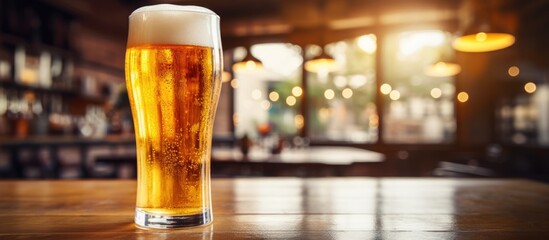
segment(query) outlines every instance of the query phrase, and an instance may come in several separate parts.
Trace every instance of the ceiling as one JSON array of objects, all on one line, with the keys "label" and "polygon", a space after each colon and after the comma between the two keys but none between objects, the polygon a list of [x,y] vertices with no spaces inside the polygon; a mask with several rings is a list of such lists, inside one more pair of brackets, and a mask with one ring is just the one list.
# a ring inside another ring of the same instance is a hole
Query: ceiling
[{"label": "ceiling", "polygon": [[[221,23],[223,43],[225,48],[258,42],[287,41],[299,44],[316,43],[322,39],[327,42],[371,32],[380,32],[403,28],[423,28],[437,26],[450,31],[458,31],[463,18],[463,0],[299,0],[230,0],[127,0],[105,1],[84,0],[41,0],[72,14],[85,24],[118,39],[125,39],[127,32],[127,17],[132,11],[140,6],[163,3],[169,3],[185,5],[200,5],[211,9],[221,17]],[[531,54],[548,67],[549,43],[549,0],[481,0],[490,7],[491,15],[497,15],[496,19],[502,20],[502,25],[509,26],[516,32],[518,49],[525,54]],[[475,3],[482,2],[479,0],[470,0]]]},{"label": "ceiling", "polygon": [[211,9],[221,17],[222,36],[229,38],[240,38],[253,36],[281,38],[279,36],[287,36],[304,31],[315,31],[320,29],[343,30],[372,27],[385,23],[394,24],[416,22],[455,21],[459,0],[418,0],[414,1],[400,0],[373,1],[351,0],[302,0],[298,1],[290,0],[234,0],[230,1],[216,0],[146,0],[142,1],[134,0],[103,1],[99,4],[90,0],[41,0],[69,12],[86,22],[114,35],[124,38],[127,24],[127,16],[135,9],[141,6],[154,4],[167,3],[186,5],[200,5]]}]

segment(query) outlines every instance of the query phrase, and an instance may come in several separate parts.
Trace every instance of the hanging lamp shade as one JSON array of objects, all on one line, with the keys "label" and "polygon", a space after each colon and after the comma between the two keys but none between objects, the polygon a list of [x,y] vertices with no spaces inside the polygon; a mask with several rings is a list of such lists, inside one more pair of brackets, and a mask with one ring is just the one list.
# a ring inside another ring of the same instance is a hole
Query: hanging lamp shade
[{"label": "hanging lamp shade", "polygon": [[462,31],[457,34],[457,38],[453,41],[452,45],[454,49],[463,52],[490,52],[506,48],[511,46],[515,43],[515,38],[510,28],[514,25],[509,17],[505,18],[501,11],[501,6],[492,4],[491,1],[486,1],[468,0],[463,3],[463,10],[465,13],[461,18]]},{"label": "hanging lamp shade", "polygon": [[305,63],[305,70],[317,73],[322,72],[326,73],[336,71],[338,67],[336,62],[335,59],[330,56],[323,51],[321,55],[315,57],[309,60]]},{"label": "hanging lamp shade", "polygon": [[466,32],[462,35],[455,39],[452,44],[453,48],[459,51],[466,52],[489,52],[498,50],[506,48],[511,46],[515,43],[515,38],[512,34],[501,31],[494,31],[488,27],[483,30],[482,28],[471,29]]},{"label": "hanging lamp shade", "polygon": [[450,46],[445,44],[442,48],[439,49],[439,55],[438,59],[429,65],[424,68],[424,74],[431,77],[449,77],[457,75],[461,72],[461,66],[456,62],[455,55],[455,51]]},{"label": "hanging lamp shade", "polygon": [[253,56],[249,50],[248,50],[246,55],[245,58],[238,62],[234,64],[233,65],[233,71],[237,73],[239,72],[248,71],[253,71],[264,68],[263,67],[263,65],[261,61]]},{"label": "hanging lamp shade", "polygon": [[438,61],[438,62],[428,66],[424,69],[424,73],[428,76],[435,77],[447,77],[454,76],[460,73],[461,71],[461,67],[459,64],[451,62],[442,61]]},{"label": "hanging lamp shade", "polygon": [[[328,55],[323,48],[320,55],[315,57],[311,59],[306,62],[304,67],[306,71],[313,72],[318,74],[324,78],[331,72],[336,71],[338,68],[337,64],[335,60],[332,56]],[[328,15],[326,11],[326,0],[321,0],[317,2],[317,9],[321,16],[321,23],[320,34],[319,39],[321,44],[326,44],[326,35],[329,30],[327,26],[327,22],[326,17]]]}]

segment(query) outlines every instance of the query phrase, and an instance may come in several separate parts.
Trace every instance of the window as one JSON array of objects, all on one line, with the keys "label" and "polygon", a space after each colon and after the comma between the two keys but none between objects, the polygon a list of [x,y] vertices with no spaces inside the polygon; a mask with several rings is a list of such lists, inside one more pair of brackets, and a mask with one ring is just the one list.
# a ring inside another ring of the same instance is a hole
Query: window
[{"label": "window", "polygon": [[447,143],[453,141],[455,132],[454,101],[455,90],[454,83],[454,77],[450,76],[444,77],[434,77],[426,75],[426,68],[442,59],[450,59],[453,53],[450,46],[451,35],[445,32],[433,30],[434,31],[420,31],[389,34],[384,40],[382,56],[383,62],[383,83],[379,90],[383,95],[384,111],[383,139],[388,143]]},{"label": "window", "polygon": [[[375,52],[377,47],[375,34],[368,34],[360,37],[328,44],[325,49],[337,62],[337,70],[333,72],[307,72],[308,102],[308,135],[312,140],[323,141],[342,141],[366,143],[376,142],[378,138],[378,118],[377,109],[374,101],[376,92]],[[307,46],[306,57],[310,59],[320,54],[322,50],[319,46]]]},{"label": "window", "polygon": [[[235,89],[234,96],[234,110],[235,135],[239,137],[245,134],[253,138],[263,134],[273,133],[285,137],[299,135],[306,125],[306,136],[316,142],[374,143],[378,141],[379,125],[378,104],[383,105],[383,138],[385,143],[430,143],[449,143],[454,141],[456,128],[454,99],[455,97],[454,74],[441,76],[428,71],[428,67],[439,61],[450,62],[455,55],[451,47],[451,34],[436,30],[424,31],[402,32],[388,34],[383,39],[383,49],[378,49],[376,35],[369,34],[346,40],[330,43],[323,48],[315,45],[306,46],[303,50],[298,46],[286,43],[260,44],[252,45],[250,53],[263,62],[263,69],[236,72],[231,84]],[[306,71],[304,83],[302,79],[303,57],[311,59],[321,54],[324,50],[335,59],[337,67],[331,71]],[[239,61],[247,55],[243,48],[234,50],[234,60]],[[376,73],[377,56],[381,56],[382,66],[381,73]],[[380,94],[378,99],[382,101],[376,104],[376,94]],[[378,85],[379,76],[383,82]],[[375,54],[378,50],[382,51],[380,55]]]},{"label": "window", "polygon": [[[236,72],[231,84],[235,89],[235,114],[234,118],[236,135],[241,137],[245,134],[251,137],[255,137],[261,134],[273,133],[284,136],[296,135],[303,126],[303,117],[300,113],[301,99],[304,91],[301,87],[302,65],[303,61],[301,48],[295,45],[279,43],[271,44],[256,44],[251,47],[251,54],[263,62],[263,68]],[[235,56],[236,61],[242,60],[247,53],[242,49],[236,49]]]}]

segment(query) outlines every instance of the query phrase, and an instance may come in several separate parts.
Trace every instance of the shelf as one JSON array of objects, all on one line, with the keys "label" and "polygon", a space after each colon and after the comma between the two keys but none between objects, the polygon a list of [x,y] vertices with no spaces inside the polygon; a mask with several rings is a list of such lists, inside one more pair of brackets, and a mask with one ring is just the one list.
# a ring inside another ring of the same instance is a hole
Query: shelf
[{"label": "shelf", "polygon": [[80,66],[92,68],[106,72],[110,74],[119,75],[124,75],[124,69],[122,69],[107,65],[103,63],[83,59],[74,51],[46,44],[39,42],[34,43],[30,43],[23,38],[9,34],[4,33],[0,33],[0,43],[10,44],[8,45],[16,46],[20,45],[26,47],[48,51],[55,54],[60,55],[63,57],[71,58],[75,60],[75,64]]},{"label": "shelf", "polygon": [[13,138],[4,136],[0,136],[0,148],[30,147],[59,146],[65,146],[84,145],[88,146],[97,145],[131,145],[135,144],[135,139],[134,135],[107,135],[103,137],[97,138],[86,137],[76,136],[59,136],[49,135],[47,136],[31,136],[23,138]]},{"label": "shelf", "polygon": [[55,94],[63,95],[68,96],[75,96],[78,94],[71,90],[61,89],[48,88],[37,86],[25,85],[13,82],[14,81],[0,81],[0,87],[9,88],[18,90],[29,91],[34,91],[42,93]]},{"label": "shelf", "polygon": [[9,44],[13,46],[22,46],[31,48],[44,50],[60,55],[64,57],[70,57],[74,58],[75,56],[74,52],[70,51],[70,50],[47,44],[45,44],[41,42],[28,42],[28,40],[21,37],[10,34],[2,33],[0,33],[0,43],[4,43]]},{"label": "shelf", "polygon": [[92,68],[94,69],[103,71],[110,74],[124,76],[124,70],[111,66],[102,63],[94,62],[92,61],[80,59],[76,61],[76,65]]},{"label": "shelf", "polygon": [[96,104],[102,104],[108,100],[104,97],[99,96],[85,95],[80,93],[74,90],[64,89],[46,88],[38,86],[34,86],[26,85],[21,84],[10,81],[0,81],[0,87],[8,88],[9,89],[14,89],[24,91],[33,91],[38,93],[54,95],[60,95],[69,98],[73,100],[78,100],[89,103]]}]

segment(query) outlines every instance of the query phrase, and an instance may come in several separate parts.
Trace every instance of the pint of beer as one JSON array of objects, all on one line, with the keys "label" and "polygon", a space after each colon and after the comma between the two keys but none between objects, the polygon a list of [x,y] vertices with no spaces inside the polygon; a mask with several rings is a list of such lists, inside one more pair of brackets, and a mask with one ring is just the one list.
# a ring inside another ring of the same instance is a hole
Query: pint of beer
[{"label": "pint of beer", "polygon": [[129,31],[125,67],[126,81],[135,128],[138,168],[138,179],[135,222],[138,226],[148,228],[175,228],[209,224],[212,220],[210,184],[210,159],[213,121],[221,85],[222,53],[219,30],[219,18],[214,12],[201,7],[160,4],[137,9],[129,16]]}]

